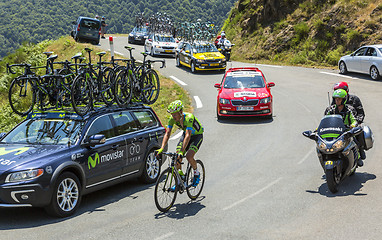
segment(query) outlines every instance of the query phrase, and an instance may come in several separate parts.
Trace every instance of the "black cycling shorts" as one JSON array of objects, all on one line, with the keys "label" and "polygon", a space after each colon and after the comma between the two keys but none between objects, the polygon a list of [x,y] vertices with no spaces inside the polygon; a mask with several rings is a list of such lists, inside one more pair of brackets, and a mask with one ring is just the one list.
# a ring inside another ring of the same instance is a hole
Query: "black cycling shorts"
[{"label": "black cycling shorts", "polygon": [[[193,150],[196,153],[199,149],[202,143],[203,139],[203,134],[199,134],[195,135],[192,135],[189,142],[187,147],[186,148],[184,153],[185,153],[189,150]],[[185,135],[186,134],[183,134],[178,143],[177,148],[176,147],[177,152],[181,150],[182,148],[183,143]]]}]

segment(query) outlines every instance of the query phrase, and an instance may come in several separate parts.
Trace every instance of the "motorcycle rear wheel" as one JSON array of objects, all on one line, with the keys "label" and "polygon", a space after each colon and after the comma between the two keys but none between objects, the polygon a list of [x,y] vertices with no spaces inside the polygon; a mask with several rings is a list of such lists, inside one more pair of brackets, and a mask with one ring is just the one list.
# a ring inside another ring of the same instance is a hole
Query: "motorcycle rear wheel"
[{"label": "motorcycle rear wheel", "polygon": [[332,168],[334,169],[327,169],[326,172],[326,179],[329,190],[333,193],[339,192],[338,191],[338,186],[340,181],[340,177],[338,175],[336,171],[336,168]]}]

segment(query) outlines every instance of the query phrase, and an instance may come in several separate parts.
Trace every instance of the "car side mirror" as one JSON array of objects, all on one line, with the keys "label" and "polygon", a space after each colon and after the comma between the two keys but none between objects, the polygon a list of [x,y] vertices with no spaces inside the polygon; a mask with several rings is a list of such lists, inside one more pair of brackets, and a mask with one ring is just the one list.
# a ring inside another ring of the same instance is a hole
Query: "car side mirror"
[{"label": "car side mirror", "polygon": [[92,146],[92,147],[100,144],[104,144],[106,141],[106,139],[104,135],[102,134],[95,134],[97,135],[93,135],[87,138],[82,145],[86,147]]},{"label": "car side mirror", "polygon": [[149,42],[152,42],[152,39],[148,39]]},{"label": "car side mirror", "polygon": [[213,86],[216,88],[221,88],[221,84],[219,83],[217,83]]},{"label": "car side mirror", "polygon": [[190,50],[185,50],[185,52],[189,54],[190,52]]},{"label": "car side mirror", "polygon": [[267,84],[268,88],[276,86],[275,85],[275,83],[274,82],[270,82]]}]

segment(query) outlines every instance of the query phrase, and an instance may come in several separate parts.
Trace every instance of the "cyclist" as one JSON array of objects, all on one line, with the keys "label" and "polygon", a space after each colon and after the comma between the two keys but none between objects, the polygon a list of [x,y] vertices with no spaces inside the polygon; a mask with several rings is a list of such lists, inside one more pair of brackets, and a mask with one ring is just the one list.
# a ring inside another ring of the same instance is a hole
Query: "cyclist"
[{"label": "cyclist", "polygon": [[[349,94],[349,87],[347,83],[345,82],[338,82],[333,86],[334,91],[338,89],[342,89],[346,91],[347,95],[346,104],[351,105],[354,109],[355,110],[353,114],[358,123],[359,124],[363,123],[365,117],[365,113],[360,99],[358,96]],[[360,143],[365,143],[364,134],[360,134],[356,136],[356,138],[359,144],[359,149],[361,157],[362,160],[366,159],[366,154],[364,149],[364,145]],[[334,98],[332,104],[333,106],[334,104]]]},{"label": "cyclist", "polygon": [[[169,119],[168,124],[165,135],[163,139],[161,148],[157,150],[157,154],[159,155],[167,144],[170,137],[173,126],[176,125],[183,130],[183,134],[179,141],[176,151],[179,155],[184,156],[184,153],[186,158],[192,167],[194,171],[194,177],[193,181],[192,186],[197,186],[200,180],[200,176],[194,156],[199,149],[203,140],[203,134],[204,130],[198,119],[191,113],[183,112],[183,104],[180,100],[176,100],[169,105],[166,111],[172,115]],[[182,158],[179,156],[176,166],[182,176],[181,165]]]},{"label": "cyclist", "polygon": [[[347,100],[347,92],[342,89],[338,89],[334,91],[333,96],[333,100],[336,104],[330,106],[326,109],[324,114],[326,115],[330,115],[335,114],[341,115],[344,122],[344,125],[348,128],[352,128],[356,126],[357,122],[353,114],[354,110],[354,108],[350,105],[346,104]],[[362,167],[363,166],[363,162],[361,158],[357,161],[358,166]]]}]

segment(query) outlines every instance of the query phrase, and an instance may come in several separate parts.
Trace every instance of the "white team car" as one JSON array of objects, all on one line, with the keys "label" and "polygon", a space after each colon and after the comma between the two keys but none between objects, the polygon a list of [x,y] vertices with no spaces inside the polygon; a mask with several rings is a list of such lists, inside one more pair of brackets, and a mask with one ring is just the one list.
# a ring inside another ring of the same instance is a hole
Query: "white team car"
[{"label": "white team car", "polygon": [[156,34],[150,34],[148,38],[146,39],[144,47],[144,51],[148,53],[152,56],[160,55],[164,55],[175,56],[175,51],[178,45],[173,37],[174,36],[161,34],[154,33]]}]

